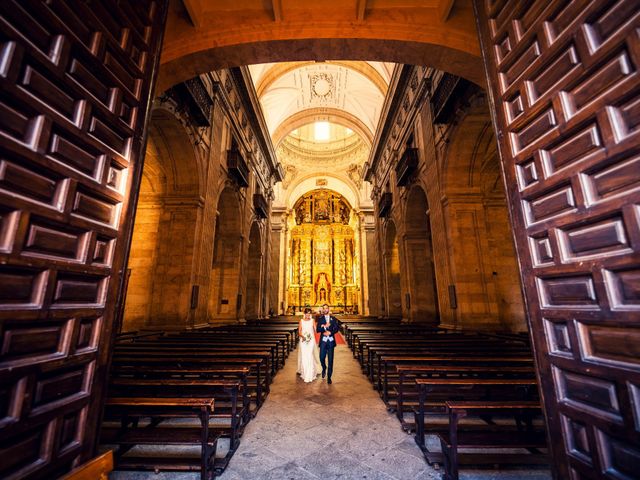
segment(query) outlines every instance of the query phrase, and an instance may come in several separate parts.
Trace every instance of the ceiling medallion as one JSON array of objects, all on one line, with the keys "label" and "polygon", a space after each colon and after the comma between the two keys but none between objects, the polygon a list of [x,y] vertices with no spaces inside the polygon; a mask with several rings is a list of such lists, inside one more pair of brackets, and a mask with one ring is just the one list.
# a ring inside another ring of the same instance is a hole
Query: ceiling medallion
[{"label": "ceiling medallion", "polygon": [[327,73],[322,72],[318,73],[315,73],[309,76],[311,89],[311,98],[320,100],[321,101],[326,101],[330,100],[333,94],[334,86],[334,81],[333,76]]}]

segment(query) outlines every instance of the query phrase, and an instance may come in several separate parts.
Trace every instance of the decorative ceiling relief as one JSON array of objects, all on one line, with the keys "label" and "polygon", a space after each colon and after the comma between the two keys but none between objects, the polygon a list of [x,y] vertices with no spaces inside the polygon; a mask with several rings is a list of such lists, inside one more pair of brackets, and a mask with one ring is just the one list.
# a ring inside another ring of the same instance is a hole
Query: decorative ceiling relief
[{"label": "decorative ceiling relief", "polygon": [[354,163],[349,165],[347,172],[350,179],[360,188],[362,187],[362,164],[356,164]]},{"label": "decorative ceiling relief", "polygon": [[317,102],[321,104],[326,104],[331,102],[335,102],[334,96],[335,94],[335,83],[333,75],[322,72],[309,75],[311,99],[311,102]]},{"label": "decorative ceiling relief", "polygon": [[286,164],[284,167],[285,173],[284,180],[283,178],[282,185],[285,190],[287,190],[292,180],[297,176],[298,170],[295,166],[290,164]]}]

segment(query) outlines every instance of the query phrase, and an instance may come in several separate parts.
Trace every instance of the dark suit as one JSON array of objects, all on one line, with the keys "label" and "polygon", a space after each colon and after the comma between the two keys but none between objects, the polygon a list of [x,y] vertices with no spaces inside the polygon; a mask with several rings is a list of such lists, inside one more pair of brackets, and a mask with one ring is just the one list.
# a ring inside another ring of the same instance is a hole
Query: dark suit
[{"label": "dark suit", "polygon": [[[320,356],[320,361],[323,372],[323,377],[325,372],[327,373],[327,377],[330,381],[332,375],[333,369],[334,350],[336,345],[335,335],[340,329],[338,320],[334,316],[330,316],[329,326],[325,327],[326,322],[325,315],[321,315],[316,318],[317,326],[316,330],[321,334],[319,342]],[[328,336],[324,335],[325,330],[332,334]],[[328,355],[328,369],[325,361]],[[330,341],[324,341],[325,337],[331,339]]]}]

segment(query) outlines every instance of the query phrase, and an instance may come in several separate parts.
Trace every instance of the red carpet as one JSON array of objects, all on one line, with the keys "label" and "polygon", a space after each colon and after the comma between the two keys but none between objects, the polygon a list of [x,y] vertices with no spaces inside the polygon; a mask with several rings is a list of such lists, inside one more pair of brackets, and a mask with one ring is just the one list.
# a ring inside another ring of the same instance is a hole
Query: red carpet
[{"label": "red carpet", "polygon": [[[346,344],[346,343],[341,333],[337,333],[335,336],[336,340],[336,345],[342,345]],[[319,342],[320,333],[317,333],[317,331],[315,335],[316,339],[316,342]]]}]

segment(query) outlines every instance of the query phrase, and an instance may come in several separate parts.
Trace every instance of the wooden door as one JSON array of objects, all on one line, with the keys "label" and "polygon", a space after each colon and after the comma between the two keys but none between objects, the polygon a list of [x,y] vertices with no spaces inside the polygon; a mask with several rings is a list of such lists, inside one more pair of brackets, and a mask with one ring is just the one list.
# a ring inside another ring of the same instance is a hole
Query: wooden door
[{"label": "wooden door", "polygon": [[166,13],[165,0],[85,0],[1,0],[0,9],[0,478],[52,478],[94,455],[116,307],[131,233],[135,193],[139,186],[145,142],[145,130]]},{"label": "wooden door", "polygon": [[495,122],[538,369],[552,450],[555,476],[559,479],[639,479],[640,472],[640,107],[638,69],[640,65],[640,8],[637,0],[536,0],[474,0],[495,114]]}]

